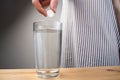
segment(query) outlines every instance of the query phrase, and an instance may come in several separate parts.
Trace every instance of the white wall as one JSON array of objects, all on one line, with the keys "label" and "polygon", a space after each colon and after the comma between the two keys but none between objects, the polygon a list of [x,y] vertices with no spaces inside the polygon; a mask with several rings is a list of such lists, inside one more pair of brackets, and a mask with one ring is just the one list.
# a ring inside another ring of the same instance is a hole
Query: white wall
[{"label": "white wall", "polygon": [[[36,9],[32,6],[31,1],[29,1],[27,5],[24,8],[20,14],[13,23],[12,22],[10,26],[9,24],[3,32],[2,33],[2,28],[1,30],[0,47],[0,68],[33,68],[35,64],[34,61],[34,56],[33,39],[33,22],[38,21],[42,19],[49,19],[47,18],[46,18],[39,14]],[[52,18],[48,18],[54,20],[59,20],[60,15],[61,11],[61,0],[59,0],[60,2],[56,15]],[[6,19],[7,21],[7,18]]]}]

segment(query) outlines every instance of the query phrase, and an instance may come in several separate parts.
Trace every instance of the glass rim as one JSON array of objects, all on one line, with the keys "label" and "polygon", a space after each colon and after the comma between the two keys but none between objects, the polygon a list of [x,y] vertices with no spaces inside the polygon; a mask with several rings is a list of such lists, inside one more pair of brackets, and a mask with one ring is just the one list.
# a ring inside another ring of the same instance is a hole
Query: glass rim
[{"label": "glass rim", "polygon": [[61,25],[62,23],[63,22],[52,20],[42,20],[38,21],[32,23],[35,25],[52,25],[50,24],[57,25]]},{"label": "glass rim", "polygon": [[36,31],[44,29],[49,29],[62,30],[62,22],[58,21],[50,20],[41,20],[43,21],[33,22],[33,31]]}]

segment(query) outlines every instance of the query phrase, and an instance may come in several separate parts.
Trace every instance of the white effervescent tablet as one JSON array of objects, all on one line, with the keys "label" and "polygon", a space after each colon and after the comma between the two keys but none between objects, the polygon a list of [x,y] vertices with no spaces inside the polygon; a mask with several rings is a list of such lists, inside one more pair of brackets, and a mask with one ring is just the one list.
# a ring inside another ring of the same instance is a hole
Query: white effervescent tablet
[{"label": "white effervescent tablet", "polygon": [[51,10],[47,10],[47,13],[48,17],[53,17],[54,16],[54,12]]}]

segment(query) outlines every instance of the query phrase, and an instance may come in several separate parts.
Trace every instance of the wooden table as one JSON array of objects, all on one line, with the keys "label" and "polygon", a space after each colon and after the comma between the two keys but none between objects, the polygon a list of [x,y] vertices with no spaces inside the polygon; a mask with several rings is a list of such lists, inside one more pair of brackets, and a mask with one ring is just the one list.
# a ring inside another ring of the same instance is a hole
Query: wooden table
[{"label": "wooden table", "polygon": [[46,79],[42,79],[37,77],[36,74],[36,70],[34,69],[0,69],[0,80],[120,80],[120,66],[111,66],[109,67],[99,67],[83,68],[61,68],[60,71],[60,76],[56,78]]}]

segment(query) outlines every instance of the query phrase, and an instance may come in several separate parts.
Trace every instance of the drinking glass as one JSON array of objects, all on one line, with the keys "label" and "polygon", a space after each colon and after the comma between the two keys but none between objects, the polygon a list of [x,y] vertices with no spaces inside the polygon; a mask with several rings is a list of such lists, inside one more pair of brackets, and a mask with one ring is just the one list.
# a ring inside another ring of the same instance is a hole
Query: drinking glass
[{"label": "drinking glass", "polygon": [[61,48],[62,32],[62,23],[58,21],[49,21],[45,20],[45,21],[34,22],[33,24],[34,40],[35,57],[35,58],[37,73],[38,77],[44,78],[48,78],[57,77],[59,74],[60,63],[61,53]]}]

